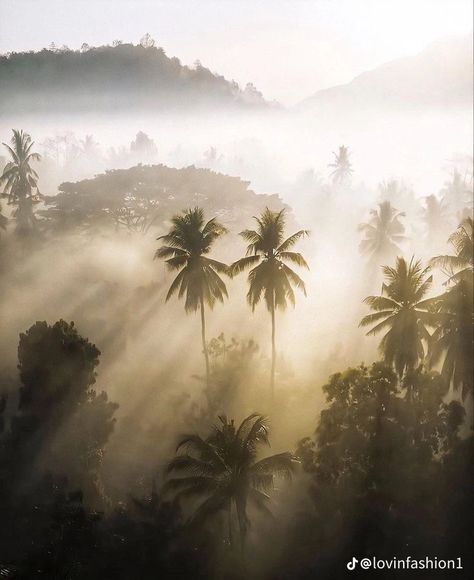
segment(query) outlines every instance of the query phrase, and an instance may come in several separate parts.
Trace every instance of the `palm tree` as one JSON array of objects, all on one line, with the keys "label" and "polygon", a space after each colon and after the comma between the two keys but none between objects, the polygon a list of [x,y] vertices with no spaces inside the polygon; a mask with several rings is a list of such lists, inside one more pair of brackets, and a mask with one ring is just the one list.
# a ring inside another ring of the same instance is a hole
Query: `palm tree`
[{"label": "palm tree", "polygon": [[432,275],[428,276],[429,267],[423,268],[420,261],[411,260],[408,264],[404,258],[398,257],[395,268],[385,266],[383,270],[386,281],[382,286],[382,292],[380,296],[368,296],[364,301],[375,313],[364,316],[358,326],[363,327],[374,325],[366,335],[375,335],[382,331],[388,329],[380,343],[380,350],[386,363],[393,366],[401,379],[409,372],[414,370],[418,363],[422,361],[425,355],[424,342],[429,342],[430,336],[426,326],[434,326],[434,315],[429,309],[431,305],[431,299],[423,299],[430,288],[432,283]]},{"label": "palm tree", "polygon": [[334,158],[334,162],[327,166],[334,168],[331,174],[332,179],[334,184],[342,184],[349,180],[353,171],[349,158],[350,155],[348,146],[341,145],[339,148],[337,153],[333,151]]},{"label": "palm tree", "polygon": [[200,524],[223,510],[227,510],[229,542],[233,542],[233,525],[234,513],[237,517],[241,546],[243,550],[247,530],[250,522],[247,513],[247,506],[250,502],[258,509],[267,514],[271,513],[267,505],[269,498],[268,491],[274,488],[275,476],[290,478],[296,462],[291,453],[281,453],[256,461],[258,446],[265,444],[269,445],[267,420],[262,415],[255,413],[244,419],[237,430],[233,421],[224,416],[219,417],[220,425],[214,426],[210,435],[205,440],[197,435],[183,435],[176,450],[181,452],[168,464],[167,472],[182,475],[166,480],[163,493],[173,492],[178,499],[206,496],[193,515],[190,523]]},{"label": "palm tree", "polygon": [[425,205],[422,210],[423,218],[427,228],[427,240],[430,247],[433,247],[436,242],[440,237],[440,233],[446,226],[448,218],[445,205],[443,199],[440,199],[434,194],[425,197]]},{"label": "palm tree", "polygon": [[454,169],[452,176],[451,181],[446,181],[442,190],[441,191],[445,201],[454,212],[462,212],[465,207],[470,205],[471,201],[471,195],[469,187],[465,179],[457,169]]},{"label": "palm tree", "polygon": [[406,239],[404,235],[405,228],[400,220],[405,214],[400,212],[391,205],[390,201],[384,201],[378,205],[378,210],[370,210],[371,217],[367,223],[360,224],[358,230],[365,233],[365,237],[361,242],[359,247],[362,254],[370,255],[370,260],[374,261],[382,259],[392,259],[401,252],[398,243]]},{"label": "palm tree", "polygon": [[459,226],[456,232],[450,236],[449,241],[454,249],[454,255],[439,256],[432,259],[430,264],[443,268],[448,276],[446,292],[434,300],[439,318],[439,322],[432,336],[430,359],[431,365],[436,365],[444,355],[441,372],[449,384],[453,385],[453,390],[460,390],[463,400],[468,394],[473,392],[473,374],[472,365],[473,337],[473,218],[467,218]]},{"label": "palm tree", "polygon": [[35,226],[35,218],[33,212],[33,202],[36,201],[39,194],[37,183],[38,179],[38,175],[35,170],[31,167],[31,162],[40,160],[40,155],[31,151],[35,143],[31,140],[30,135],[20,130],[13,130],[13,134],[10,145],[3,143],[10,155],[11,161],[7,163],[0,178],[0,184],[4,184],[4,193],[8,198],[8,203],[18,205],[17,209],[14,214],[17,220],[18,228],[19,232],[24,232]]},{"label": "palm tree", "polygon": [[228,272],[228,265],[207,257],[215,241],[228,230],[214,218],[205,223],[203,209],[195,208],[184,211],[179,215],[174,216],[172,220],[172,226],[168,234],[158,237],[165,243],[155,252],[155,258],[165,259],[169,271],[179,271],[171,285],[166,297],[167,302],[177,291],[179,299],[185,295],[185,312],[195,312],[200,308],[202,345],[206,367],[206,381],[208,386],[210,371],[206,336],[205,313],[205,305],[212,309],[216,301],[224,302],[224,297],[228,296],[226,286],[219,274]]},{"label": "palm tree", "polygon": [[306,230],[299,230],[284,240],[284,234],[285,222],[284,209],[278,212],[274,212],[266,208],[259,218],[254,217],[258,225],[257,230],[245,230],[239,234],[249,243],[245,257],[237,261],[230,266],[230,272],[232,277],[248,268],[252,268],[248,276],[249,290],[247,294],[247,300],[253,311],[263,297],[271,316],[272,338],[271,387],[272,399],[274,392],[276,360],[275,315],[277,309],[286,310],[288,300],[294,307],[295,301],[293,286],[299,289],[307,296],[304,281],[284,262],[290,262],[302,267],[309,269],[308,265],[301,254],[290,250],[302,238],[310,232]]},{"label": "palm tree", "polygon": [[471,216],[462,221],[455,232],[448,238],[448,242],[454,249],[454,255],[441,255],[433,258],[429,263],[433,266],[443,268],[449,277],[447,283],[463,280],[467,280],[472,281],[473,265],[473,220]]}]

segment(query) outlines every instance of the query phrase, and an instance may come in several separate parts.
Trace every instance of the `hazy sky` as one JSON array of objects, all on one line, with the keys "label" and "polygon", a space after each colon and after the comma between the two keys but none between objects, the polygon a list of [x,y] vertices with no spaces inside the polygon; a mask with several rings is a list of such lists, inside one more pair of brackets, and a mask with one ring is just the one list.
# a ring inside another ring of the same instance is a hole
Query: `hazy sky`
[{"label": "hazy sky", "polygon": [[52,43],[77,48],[84,42],[94,45],[110,43],[115,39],[136,42],[148,31],[170,56],[177,56],[186,64],[191,64],[197,59],[212,70],[243,84],[251,80],[269,98],[274,98],[289,105],[322,88],[349,81],[355,75],[388,60],[417,52],[434,39],[447,35],[468,33],[472,28],[472,0],[0,0],[0,52],[39,49]]}]

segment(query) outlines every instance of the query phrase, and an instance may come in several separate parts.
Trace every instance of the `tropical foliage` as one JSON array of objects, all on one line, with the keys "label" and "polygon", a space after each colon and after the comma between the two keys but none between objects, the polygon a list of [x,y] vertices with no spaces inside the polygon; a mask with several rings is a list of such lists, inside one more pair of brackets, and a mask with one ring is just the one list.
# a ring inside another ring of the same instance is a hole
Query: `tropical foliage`
[{"label": "tropical foliage", "polygon": [[191,521],[196,524],[201,523],[217,513],[225,510],[227,512],[229,541],[233,542],[234,513],[237,519],[242,550],[250,522],[247,510],[249,503],[264,513],[269,514],[267,504],[270,499],[267,492],[273,488],[276,476],[289,478],[294,470],[295,460],[290,452],[286,452],[256,460],[258,447],[269,444],[267,421],[263,415],[253,414],[243,420],[238,428],[225,416],[219,416],[220,424],[214,427],[210,435],[205,440],[197,435],[186,435],[181,438],[177,450],[185,451],[173,459],[168,466],[168,473],[182,474],[182,477],[173,477],[167,480],[163,491],[173,492],[176,498],[206,497],[193,514]]},{"label": "tropical foliage", "polygon": [[32,151],[34,143],[29,135],[21,130],[14,130],[10,145],[3,143],[12,160],[6,164],[0,177],[0,185],[4,186],[3,195],[8,198],[8,203],[15,205],[17,209],[14,214],[16,218],[18,231],[25,232],[35,226],[35,217],[33,211],[33,203],[38,200],[38,175],[32,166],[32,162],[41,160],[39,154]]},{"label": "tropical foliage", "polygon": [[392,259],[401,252],[399,244],[406,239],[404,235],[405,228],[400,219],[406,215],[400,212],[392,206],[390,201],[384,201],[379,204],[378,210],[371,210],[371,217],[368,223],[359,224],[359,230],[365,234],[365,238],[361,242],[359,247],[362,254],[368,255],[371,261],[388,260]]},{"label": "tropical foliage", "polygon": [[289,301],[293,306],[295,302],[294,286],[306,295],[306,288],[302,279],[288,266],[286,261],[309,270],[308,266],[302,255],[291,250],[299,240],[308,234],[308,230],[300,230],[285,239],[284,237],[285,221],[284,210],[273,212],[267,208],[259,218],[254,218],[258,226],[256,230],[244,230],[240,235],[249,243],[245,257],[233,263],[230,268],[230,274],[234,276],[249,268],[247,301],[253,310],[259,302],[263,299],[271,315],[272,333],[272,352],[271,385],[272,397],[274,392],[276,363],[275,318],[276,309],[285,310]]},{"label": "tropical foliage", "polygon": [[185,297],[185,312],[196,312],[199,308],[201,315],[202,346],[205,358],[207,383],[209,383],[209,358],[207,346],[205,318],[205,305],[212,309],[217,301],[222,302],[228,296],[226,286],[219,274],[228,273],[228,265],[208,257],[214,242],[227,231],[215,218],[205,222],[203,210],[196,208],[191,210],[184,211],[181,215],[176,215],[172,220],[172,226],[168,234],[158,237],[164,244],[155,252],[155,258],[164,259],[169,270],[179,272],[170,287],[166,296],[166,302],[177,292],[179,298]]},{"label": "tropical foliage", "polygon": [[473,337],[473,225],[472,218],[467,218],[449,238],[449,242],[453,248],[455,254],[439,256],[432,259],[432,264],[443,269],[448,276],[447,289],[444,294],[434,299],[439,322],[432,336],[430,358],[431,364],[435,365],[442,361],[442,374],[453,386],[454,390],[460,390],[463,398],[473,392],[473,380],[472,353],[474,348]]},{"label": "tropical foliage", "polygon": [[374,335],[386,331],[380,343],[380,350],[386,363],[394,367],[400,378],[407,372],[414,369],[424,358],[430,336],[427,327],[434,325],[435,317],[430,310],[431,300],[425,298],[432,284],[433,279],[429,272],[429,267],[423,268],[420,261],[412,259],[408,262],[403,258],[398,257],[395,267],[384,266],[383,270],[385,278],[381,296],[368,296],[364,301],[375,313],[364,316],[359,325],[363,327],[372,326],[367,335]]}]

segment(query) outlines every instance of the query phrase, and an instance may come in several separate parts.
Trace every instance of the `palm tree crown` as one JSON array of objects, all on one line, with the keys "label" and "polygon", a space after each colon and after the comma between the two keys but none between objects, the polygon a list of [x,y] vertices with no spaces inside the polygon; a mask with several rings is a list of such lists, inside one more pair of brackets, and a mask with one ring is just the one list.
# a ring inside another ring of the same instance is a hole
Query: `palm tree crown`
[{"label": "palm tree crown", "polygon": [[334,158],[334,162],[327,166],[331,167],[335,169],[331,172],[331,176],[335,184],[341,184],[348,180],[353,172],[352,165],[349,159],[350,155],[348,146],[341,145],[339,148],[337,153],[333,151]]},{"label": "palm tree crown", "polygon": [[7,163],[0,178],[0,183],[4,185],[4,195],[7,195],[9,203],[19,206],[15,213],[18,223],[19,229],[28,229],[29,226],[34,225],[34,217],[32,207],[34,199],[34,189],[39,194],[37,184],[38,178],[38,174],[31,166],[32,161],[40,161],[40,154],[31,151],[35,143],[31,140],[30,135],[20,130],[13,130],[13,135],[11,139],[10,145],[2,143],[7,149],[12,160]]},{"label": "palm tree crown", "polygon": [[237,261],[230,266],[231,275],[235,275],[252,266],[248,277],[249,287],[247,297],[249,305],[254,309],[263,297],[269,311],[276,309],[286,310],[288,299],[294,306],[295,300],[293,286],[299,289],[306,295],[305,283],[285,262],[290,262],[302,267],[310,269],[302,255],[291,250],[298,240],[309,233],[305,230],[299,230],[284,240],[284,229],[285,225],[284,210],[273,212],[267,208],[259,218],[254,218],[258,225],[257,230],[244,230],[240,235],[249,243],[245,257]]},{"label": "palm tree crown", "polygon": [[184,211],[181,215],[174,216],[172,220],[172,227],[168,234],[158,237],[165,243],[155,252],[155,258],[164,259],[170,271],[180,270],[170,287],[166,297],[167,302],[177,291],[180,298],[185,295],[185,311],[196,311],[201,305],[202,301],[212,308],[217,300],[222,302],[227,295],[226,285],[220,277],[218,273],[226,273],[228,269],[226,264],[207,257],[215,241],[228,230],[213,218],[205,223],[203,210],[199,208]]},{"label": "palm tree crown", "polygon": [[397,244],[405,239],[404,233],[406,229],[400,220],[405,214],[399,211],[391,205],[390,201],[384,201],[379,204],[378,210],[370,210],[371,217],[368,222],[359,225],[359,231],[364,232],[365,238],[361,242],[359,246],[361,253],[369,255],[372,260],[381,258],[390,259],[399,253],[400,249]]},{"label": "palm tree crown", "polygon": [[366,335],[374,335],[386,329],[386,333],[381,340],[380,349],[387,364],[393,365],[399,376],[402,377],[406,371],[413,370],[425,355],[424,341],[428,342],[430,337],[426,326],[434,326],[434,314],[429,310],[432,299],[423,299],[430,288],[432,283],[432,276],[428,276],[429,268],[423,268],[420,261],[411,260],[408,264],[403,258],[398,257],[395,268],[385,266],[383,270],[386,281],[382,286],[382,296],[369,296],[364,301],[375,313],[363,317],[359,325],[363,327],[375,324]]},{"label": "palm tree crown", "polygon": [[226,286],[219,274],[228,272],[228,266],[207,256],[216,240],[228,230],[213,218],[205,223],[203,210],[199,208],[193,208],[173,217],[172,226],[168,234],[158,237],[165,243],[155,252],[155,258],[164,259],[170,271],[180,271],[169,288],[166,298],[167,302],[177,291],[179,299],[185,295],[185,312],[195,311],[199,308],[201,312],[201,331],[202,345],[206,366],[206,381],[209,386],[210,368],[206,337],[205,315],[204,310],[206,304],[212,309],[216,301],[224,302],[224,297],[228,296]]},{"label": "palm tree crown", "polygon": [[176,498],[207,497],[198,507],[191,519],[192,523],[200,523],[223,510],[227,510],[229,521],[229,538],[232,542],[232,515],[236,514],[243,546],[249,522],[247,506],[250,501],[258,510],[269,513],[267,505],[269,498],[267,492],[273,488],[275,476],[290,477],[296,463],[294,457],[289,453],[281,453],[256,461],[257,451],[260,445],[269,444],[267,420],[261,415],[254,413],[243,420],[237,430],[233,420],[228,420],[226,416],[219,416],[220,425],[214,426],[210,435],[205,440],[197,435],[186,435],[182,437],[176,450],[181,452],[168,464],[168,473],[176,473],[182,476],[168,479],[163,492],[173,492]]},{"label": "palm tree crown", "polygon": [[472,218],[466,218],[448,240],[454,248],[454,255],[446,255],[433,258],[431,262],[433,266],[439,266],[445,270],[448,276],[446,292],[433,300],[438,317],[438,323],[432,337],[430,352],[430,364],[435,365],[443,359],[441,370],[442,375],[455,390],[460,390],[462,398],[473,392],[472,352],[474,347],[473,336],[473,225]]},{"label": "palm tree crown", "polygon": [[474,258],[473,257],[473,221],[472,217],[468,217],[460,223],[457,229],[448,239],[448,241],[454,249],[454,255],[441,255],[433,258],[430,262],[432,266],[439,267],[446,271],[449,277],[448,282],[455,282],[463,279],[468,280],[472,280]]},{"label": "palm tree crown", "polygon": [[305,260],[301,254],[290,250],[298,240],[309,233],[305,230],[299,230],[284,240],[284,229],[285,225],[284,210],[273,212],[267,208],[259,218],[254,218],[257,222],[258,226],[257,230],[245,230],[240,234],[248,243],[246,256],[231,265],[229,273],[233,276],[251,267],[248,277],[249,289],[247,295],[247,300],[253,310],[263,297],[271,315],[272,331],[272,349],[270,381],[272,397],[274,392],[276,361],[275,321],[275,313],[277,309],[285,310],[288,299],[294,306],[295,300],[293,286],[299,289],[306,295],[306,289],[303,280],[284,262],[290,262],[302,267],[309,268]]}]

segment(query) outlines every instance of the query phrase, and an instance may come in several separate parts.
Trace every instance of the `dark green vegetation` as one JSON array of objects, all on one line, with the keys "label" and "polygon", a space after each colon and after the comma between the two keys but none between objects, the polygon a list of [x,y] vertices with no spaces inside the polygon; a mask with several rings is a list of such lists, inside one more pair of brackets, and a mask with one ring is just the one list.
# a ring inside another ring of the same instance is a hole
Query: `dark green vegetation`
[{"label": "dark green vegetation", "polygon": [[[62,184],[59,195],[29,208],[28,228],[18,214],[19,202],[36,192],[35,168],[21,164],[33,150],[30,136],[19,132],[3,175],[3,195],[14,205],[0,242],[2,315],[19,339],[16,360],[0,362],[0,571],[6,578],[151,579],[160,578],[292,580],[347,578],[346,562],[353,557],[463,559],[464,570],[455,574],[429,571],[423,578],[472,578],[473,446],[472,425],[473,369],[473,222],[461,200],[467,187],[454,175],[438,205],[463,210],[443,252],[428,261],[402,255],[407,217],[396,209],[411,197],[396,181],[381,186],[381,202],[365,230],[371,276],[377,263],[387,254],[382,289],[372,278],[366,286],[364,312],[350,317],[349,302],[358,300],[353,286],[343,302],[348,312],[340,342],[357,332],[357,341],[369,341],[357,327],[358,321],[379,342],[370,364],[350,364],[336,352],[321,380],[315,367],[305,377],[292,370],[282,311],[278,358],[275,343],[275,311],[295,302],[295,288],[308,293],[308,299],[297,302],[305,317],[311,297],[308,278],[320,268],[306,245],[319,236],[317,226],[309,240],[277,196],[260,196],[249,190],[247,182],[192,167],[179,170],[155,165],[112,171],[83,182]],[[252,338],[227,338],[245,334],[251,312],[261,310],[262,301],[272,315],[272,349],[263,342],[271,334],[265,323],[260,347]],[[201,314],[202,343],[194,332],[196,323],[169,299],[176,294],[184,300],[185,311]],[[158,264],[152,262],[154,250],[176,277],[164,273],[156,284]],[[125,281],[115,282],[106,263],[116,261]],[[38,304],[54,313],[74,313],[75,324],[63,314],[38,316]],[[220,324],[220,335],[209,339],[205,324]],[[303,280],[288,266],[311,267]],[[226,317],[236,303],[243,305],[236,318]],[[440,216],[430,200],[428,222]],[[330,195],[337,196],[345,182],[337,182]],[[237,274],[249,268],[248,286]],[[116,388],[122,374],[128,389]],[[332,338],[332,329],[324,328],[324,338]],[[287,237],[285,219],[294,233]]]},{"label": "dark green vegetation", "polygon": [[250,522],[247,512],[247,504],[254,504],[262,513],[271,514],[267,505],[270,499],[266,492],[272,489],[275,476],[290,477],[295,468],[296,458],[287,452],[269,456],[256,462],[256,457],[259,445],[269,445],[268,428],[265,417],[257,414],[252,414],[243,420],[238,428],[225,416],[219,416],[220,425],[214,427],[211,435],[204,440],[197,435],[185,435],[178,444],[177,450],[188,451],[179,454],[169,463],[167,471],[173,474],[182,474],[182,477],[171,477],[167,481],[162,491],[174,493],[175,498],[187,498],[195,496],[206,497],[191,517],[190,523],[195,526],[201,524],[219,512],[227,512],[228,539],[231,549],[234,543],[234,511],[237,516],[241,552],[245,551],[245,541]]},{"label": "dark green vegetation", "polygon": [[260,217],[255,218],[258,226],[257,230],[245,230],[240,234],[245,241],[249,242],[245,256],[231,265],[230,271],[233,276],[247,269],[251,269],[248,276],[249,289],[247,295],[247,300],[252,309],[263,299],[271,316],[272,361],[271,366],[271,393],[274,397],[276,360],[276,327],[275,314],[278,309],[286,310],[288,300],[294,307],[295,299],[293,287],[299,288],[306,296],[305,283],[285,262],[289,262],[298,266],[308,268],[306,261],[300,253],[291,251],[295,244],[303,237],[309,233],[305,230],[300,230],[285,239],[284,234],[285,221],[284,216],[284,210],[277,212],[272,212],[267,208]]},{"label": "dark green vegetation", "polygon": [[14,111],[31,112],[64,112],[133,110],[151,109],[155,112],[162,108],[193,109],[206,106],[257,108],[269,107],[261,94],[249,83],[243,91],[237,83],[215,74],[197,62],[193,68],[182,65],[178,58],[167,56],[162,48],[156,46],[152,39],[144,37],[139,45],[117,43],[113,46],[90,47],[84,44],[81,50],[71,50],[66,47],[58,48],[52,46],[39,52],[13,53],[0,56],[0,99],[3,111],[7,112],[10,106]]},{"label": "dark green vegetation", "polygon": [[199,205],[207,214],[215,215],[229,227],[242,228],[247,225],[248,216],[260,212],[267,206],[274,210],[281,209],[285,206],[277,195],[258,195],[248,188],[249,184],[239,178],[215,173],[207,169],[200,169],[193,166],[181,169],[170,168],[162,165],[138,166],[129,169],[108,171],[104,174],[75,183],[61,183],[58,195],[46,199],[47,209],[40,211],[46,226],[63,229],[84,228],[103,229],[107,225],[145,233],[153,226],[163,226],[172,215],[181,211],[183,207]]},{"label": "dark green vegetation", "polygon": [[14,130],[10,145],[3,143],[8,152],[10,159],[3,169],[0,179],[0,186],[3,186],[3,193],[8,197],[8,203],[17,206],[14,214],[17,224],[17,230],[21,233],[26,233],[35,228],[36,220],[33,211],[33,203],[38,200],[39,191],[37,183],[38,175],[32,167],[32,162],[40,160],[40,155],[32,150],[34,145],[30,136],[22,131]]},{"label": "dark green vegetation", "polygon": [[177,292],[179,299],[185,295],[185,312],[196,312],[199,308],[201,317],[201,327],[202,345],[206,366],[206,383],[209,387],[210,369],[209,356],[207,346],[205,318],[205,305],[212,309],[216,301],[223,302],[228,296],[225,284],[219,274],[228,273],[228,266],[207,256],[212,246],[220,236],[226,233],[226,229],[213,218],[205,224],[203,211],[198,208],[184,212],[182,215],[175,216],[172,220],[172,227],[168,234],[158,237],[164,244],[156,251],[155,258],[165,259],[169,270],[179,272],[170,287],[166,296],[166,302]]}]

